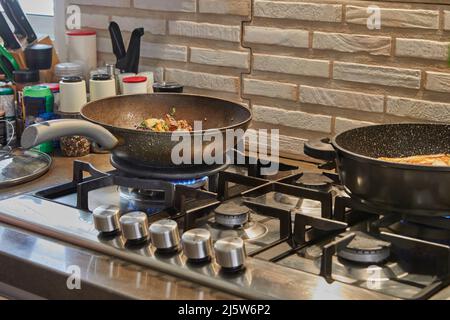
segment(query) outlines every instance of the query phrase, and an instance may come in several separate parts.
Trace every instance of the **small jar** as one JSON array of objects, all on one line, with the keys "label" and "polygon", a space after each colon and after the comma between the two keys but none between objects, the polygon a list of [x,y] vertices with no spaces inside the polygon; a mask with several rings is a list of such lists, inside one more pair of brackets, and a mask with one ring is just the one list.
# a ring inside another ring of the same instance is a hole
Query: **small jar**
[{"label": "small jar", "polygon": [[116,96],[116,83],[115,78],[113,78],[107,74],[97,74],[92,77],[90,81],[90,101],[95,101],[106,98]]},{"label": "small jar", "polygon": [[139,76],[136,76],[132,77],[127,77],[123,79],[123,95],[142,94],[146,94],[148,90],[147,83],[148,80],[147,77]]},{"label": "small jar", "polygon": [[61,80],[60,85],[60,112],[65,113],[80,113],[81,109],[87,102],[86,83],[82,78],[78,77],[66,77]]},{"label": "small jar", "polygon": [[83,66],[81,64],[77,63],[73,63],[69,62],[70,63],[61,63],[56,65],[55,68],[55,77],[58,82],[60,82],[63,78],[68,77],[79,77],[84,78],[83,70]]},{"label": "small jar", "polygon": [[83,29],[79,29],[77,30],[70,30],[66,32],[68,48],[68,58],[70,62],[74,62],[79,63],[83,65],[83,73],[85,79],[89,79],[89,72],[97,67],[97,38],[95,30]]}]

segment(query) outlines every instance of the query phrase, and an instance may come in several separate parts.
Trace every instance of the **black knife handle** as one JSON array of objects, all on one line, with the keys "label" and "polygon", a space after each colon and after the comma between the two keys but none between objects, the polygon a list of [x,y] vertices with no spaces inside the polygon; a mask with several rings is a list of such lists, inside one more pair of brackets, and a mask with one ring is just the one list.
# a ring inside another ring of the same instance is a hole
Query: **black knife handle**
[{"label": "black knife handle", "polygon": [[37,36],[27,18],[18,1],[19,0],[5,0],[1,3],[9,7],[9,11],[12,16],[11,18],[15,21],[14,24],[16,26],[20,26],[21,32],[24,32],[26,34],[27,42],[32,43],[37,40]]},{"label": "black knife handle", "polygon": [[19,42],[14,34],[11,30],[7,22],[2,13],[0,13],[0,37],[3,39],[5,48],[9,49],[10,50],[16,50],[21,48],[21,46]]},{"label": "black knife handle", "polygon": [[124,59],[127,53],[125,47],[122,35],[121,30],[119,26],[116,22],[112,21],[109,26],[109,30],[111,38],[112,44],[113,52],[117,59],[117,61]]},{"label": "black knife handle", "polygon": [[7,4],[7,0],[0,0],[0,3],[4,10],[6,15],[14,26],[15,30],[14,29],[14,34],[16,35],[18,39],[23,39],[26,37],[26,33],[22,26],[15,21],[14,16],[10,8]]}]

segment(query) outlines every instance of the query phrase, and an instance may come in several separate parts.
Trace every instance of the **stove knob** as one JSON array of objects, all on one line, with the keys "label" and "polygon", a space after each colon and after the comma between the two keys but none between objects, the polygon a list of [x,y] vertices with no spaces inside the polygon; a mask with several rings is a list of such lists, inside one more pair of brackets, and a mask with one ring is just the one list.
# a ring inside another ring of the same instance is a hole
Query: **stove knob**
[{"label": "stove knob", "polygon": [[165,252],[163,251],[169,252],[178,251],[180,242],[180,237],[177,223],[175,221],[167,219],[163,219],[154,223],[150,227],[150,235],[152,244],[160,251]]},{"label": "stove knob", "polygon": [[97,230],[102,233],[112,233],[120,231],[119,217],[120,219],[120,209],[115,206],[100,206],[93,211],[93,215],[94,225]]},{"label": "stove knob", "polygon": [[134,242],[139,242],[147,240],[149,235],[148,226],[148,219],[146,213],[137,211],[135,212],[131,212],[124,215],[120,218],[120,223],[123,235],[126,240]]},{"label": "stove knob", "polygon": [[211,234],[208,230],[204,229],[193,229],[184,233],[182,237],[182,241],[183,249],[184,253],[189,260],[193,262],[202,262],[211,260],[212,250],[212,241]]},{"label": "stove knob", "polygon": [[244,266],[246,257],[245,245],[243,240],[238,237],[227,237],[229,238],[224,238],[217,241],[214,246],[216,259],[217,263],[221,266],[223,271],[230,272],[234,272],[242,270]]}]

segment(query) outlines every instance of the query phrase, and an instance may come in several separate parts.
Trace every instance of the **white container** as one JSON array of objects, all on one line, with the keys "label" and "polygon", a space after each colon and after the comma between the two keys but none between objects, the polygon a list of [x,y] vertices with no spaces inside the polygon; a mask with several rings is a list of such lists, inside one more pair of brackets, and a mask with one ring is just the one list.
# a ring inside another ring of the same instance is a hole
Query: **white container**
[{"label": "white container", "polygon": [[116,96],[116,83],[115,79],[108,76],[109,75],[94,75],[90,82],[90,101],[96,101],[105,98]]},{"label": "white container", "polygon": [[86,82],[79,77],[72,77],[68,78],[64,78],[60,83],[60,106],[59,111],[65,113],[80,113],[81,109],[87,102],[86,86]]},{"label": "white container", "polygon": [[96,31],[92,30],[82,29],[77,30],[70,30],[66,32],[68,47],[68,56],[69,62],[73,62],[82,64],[83,68],[83,72],[85,79],[89,79],[89,72],[97,67],[97,40]]},{"label": "white container", "polygon": [[146,94],[148,90],[148,86],[147,84],[148,80],[147,77],[139,76],[132,76],[134,77],[129,77],[123,78],[122,83],[123,81],[123,93],[124,95],[137,94]]},{"label": "white container", "polygon": [[141,72],[143,73],[139,73],[138,76],[142,76],[147,77],[147,93],[154,93],[153,86],[154,82],[154,73],[152,72]]},{"label": "white container", "polygon": [[124,78],[136,76],[136,74],[134,73],[122,73],[118,75],[119,87],[120,90],[119,91],[120,94],[124,94],[123,85],[123,80]]}]

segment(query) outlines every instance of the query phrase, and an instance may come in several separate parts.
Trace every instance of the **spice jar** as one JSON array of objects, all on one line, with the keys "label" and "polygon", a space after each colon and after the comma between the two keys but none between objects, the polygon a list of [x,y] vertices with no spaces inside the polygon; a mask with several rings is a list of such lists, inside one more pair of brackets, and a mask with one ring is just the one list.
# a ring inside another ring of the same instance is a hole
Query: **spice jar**
[{"label": "spice jar", "polygon": [[81,109],[87,102],[86,84],[84,80],[79,77],[66,77],[61,80],[60,85],[60,112],[67,113],[80,113]]},{"label": "spice jar", "polygon": [[18,70],[13,72],[14,78],[14,82],[16,86],[16,96],[17,102],[16,115],[18,128],[18,135],[22,135],[21,134],[24,128],[21,124],[24,123],[23,107],[23,91],[25,87],[37,85],[40,81],[39,70],[32,70],[24,69],[22,70]]},{"label": "spice jar", "polygon": [[116,83],[115,78],[113,78],[107,74],[97,74],[92,77],[90,81],[90,101],[94,101],[114,96],[116,95]]},{"label": "spice jar", "polygon": [[138,94],[145,94],[148,92],[148,88],[147,84],[148,80],[147,77],[141,76],[135,76],[133,77],[127,77],[123,79],[123,94],[125,95]]},{"label": "spice jar", "polygon": [[[34,124],[47,121],[53,119],[54,99],[52,92],[48,86],[36,85],[38,86],[33,86],[25,87],[23,91],[23,103],[24,107],[23,112],[25,128]],[[53,141],[48,141],[34,148],[41,152],[48,153],[52,152],[54,150]]]}]

